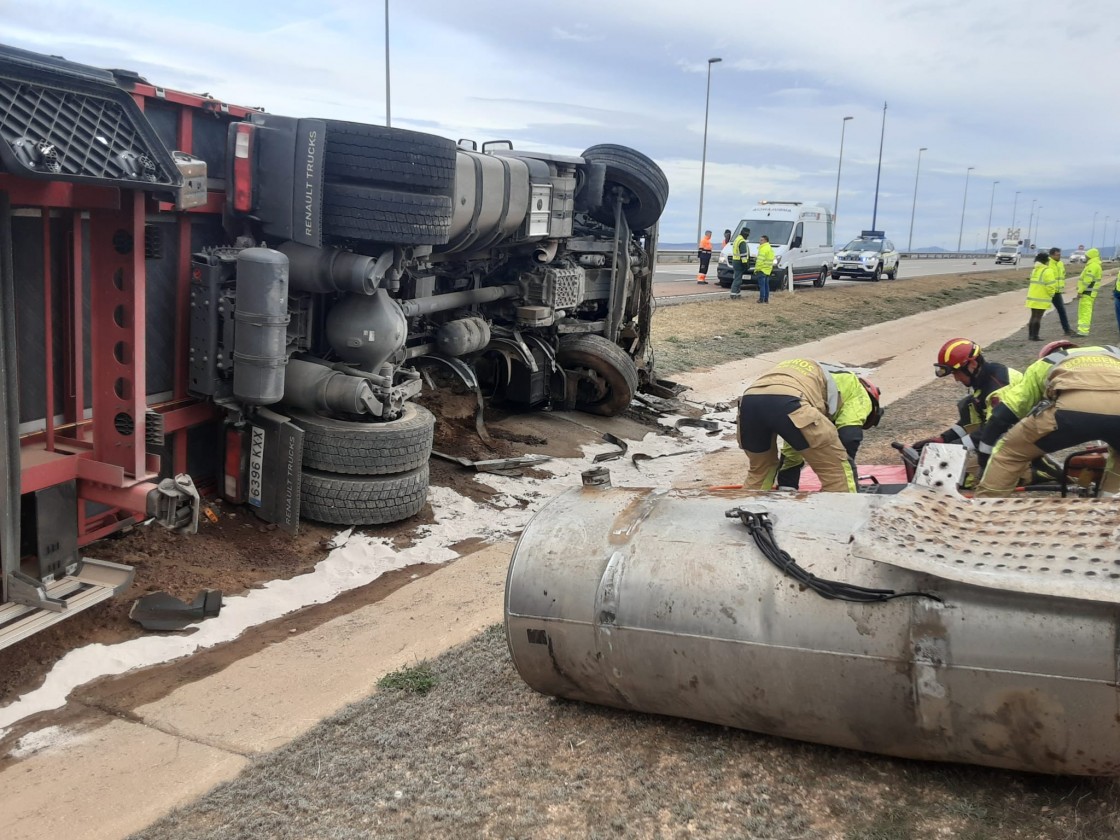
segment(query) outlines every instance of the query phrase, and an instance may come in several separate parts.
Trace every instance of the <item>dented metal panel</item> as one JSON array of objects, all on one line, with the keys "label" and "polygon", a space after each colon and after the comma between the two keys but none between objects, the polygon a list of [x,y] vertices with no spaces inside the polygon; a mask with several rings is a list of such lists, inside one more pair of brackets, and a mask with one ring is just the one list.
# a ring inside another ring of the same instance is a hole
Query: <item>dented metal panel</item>
[{"label": "dented metal panel", "polygon": [[869,521],[854,533],[853,556],[966,583],[1017,592],[1120,603],[1120,504],[1100,499],[1031,497],[968,500],[910,487],[891,504],[874,512]]},{"label": "dented metal panel", "polygon": [[[1037,772],[1100,775],[1120,774],[1120,697],[1117,690],[1118,609],[1113,603],[983,587],[853,555],[851,534],[888,513],[908,495],[782,494],[777,496],[585,486],[556,498],[530,522],[515,550],[506,582],[506,627],[515,667],[529,685],[543,693],[645,712],[680,716],[831,745],[914,758],[959,761]],[[943,600],[912,598],[868,604],[829,600],[799,586],[764,558],[741,523],[724,517],[726,509],[751,501],[766,508],[780,546],[816,575],[864,586],[930,592]]]}]

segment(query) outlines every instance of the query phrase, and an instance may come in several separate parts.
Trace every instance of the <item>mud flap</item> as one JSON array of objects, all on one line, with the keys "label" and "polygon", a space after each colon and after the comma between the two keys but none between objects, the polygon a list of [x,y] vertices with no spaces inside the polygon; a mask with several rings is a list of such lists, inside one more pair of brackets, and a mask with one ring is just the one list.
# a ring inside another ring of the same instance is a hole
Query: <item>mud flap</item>
[{"label": "mud flap", "polygon": [[249,431],[249,446],[247,486],[247,500],[260,518],[293,533],[297,532],[299,521],[302,468],[303,430],[293,424],[288,418],[267,409],[260,409],[252,419]]}]

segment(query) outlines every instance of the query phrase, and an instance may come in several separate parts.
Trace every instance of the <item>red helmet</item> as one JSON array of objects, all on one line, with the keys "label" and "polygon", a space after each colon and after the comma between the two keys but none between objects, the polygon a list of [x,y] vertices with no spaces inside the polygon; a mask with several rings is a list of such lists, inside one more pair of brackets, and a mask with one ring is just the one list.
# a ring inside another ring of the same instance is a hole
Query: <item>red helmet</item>
[{"label": "red helmet", "polygon": [[1057,350],[1069,348],[1076,348],[1078,345],[1066,339],[1060,339],[1048,343],[1041,348],[1037,359],[1043,359]]},{"label": "red helmet", "polygon": [[869,429],[878,425],[882,418],[884,411],[880,404],[880,391],[874,384],[860,376],[859,381],[868,395],[871,401],[872,409],[863,424],[863,429]]},{"label": "red helmet", "polygon": [[939,377],[947,376],[956,371],[966,372],[965,367],[969,361],[980,358],[982,353],[981,347],[970,340],[962,338],[954,338],[946,342],[939,351],[935,363],[935,375]]}]

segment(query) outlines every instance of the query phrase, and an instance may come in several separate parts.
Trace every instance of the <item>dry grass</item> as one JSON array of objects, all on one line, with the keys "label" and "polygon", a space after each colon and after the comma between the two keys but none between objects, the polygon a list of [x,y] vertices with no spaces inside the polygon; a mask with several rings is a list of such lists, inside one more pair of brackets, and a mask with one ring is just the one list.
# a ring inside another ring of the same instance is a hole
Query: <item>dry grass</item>
[{"label": "dry grass", "polygon": [[405,692],[380,693],[351,707],[195,803],[134,836],[139,840],[208,840],[269,837],[275,840],[449,837],[545,838],[688,837],[825,840],[906,840],[917,837],[1112,840],[1120,830],[1115,783],[1038,777],[958,766],[901,761],[794,742],[683,720],[629,713],[544,697],[527,688],[512,668],[502,627],[495,627],[430,664],[438,683],[426,696]]},{"label": "dry grass", "polygon": [[664,307],[655,312],[652,328],[658,374],[667,377],[682,371],[707,367],[909,315],[1021,288],[1025,294],[1028,271],[1024,270],[947,275],[805,290],[772,293],[770,305],[758,305],[748,291],[739,302],[722,299]]}]

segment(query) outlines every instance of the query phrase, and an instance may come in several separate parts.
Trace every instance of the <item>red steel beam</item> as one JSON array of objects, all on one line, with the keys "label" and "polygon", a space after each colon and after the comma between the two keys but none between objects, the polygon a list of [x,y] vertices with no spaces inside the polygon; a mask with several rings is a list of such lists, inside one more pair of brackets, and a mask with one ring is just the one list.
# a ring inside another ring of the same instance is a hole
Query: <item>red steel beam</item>
[{"label": "red steel beam", "polygon": [[120,212],[92,211],[90,215],[91,248],[91,349],[92,359],[94,460],[122,467],[127,475],[140,479],[146,477],[145,431],[146,392],[146,309],[144,247],[145,197],[139,190],[128,195]]},{"label": "red steel beam", "polygon": [[100,187],[56,181],[42,181],[0,173],[0,188],[9,192],[13,206],[26,206],[95,209],[119,209],[121,205],[120,190],[116,188]]}]

